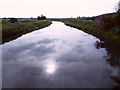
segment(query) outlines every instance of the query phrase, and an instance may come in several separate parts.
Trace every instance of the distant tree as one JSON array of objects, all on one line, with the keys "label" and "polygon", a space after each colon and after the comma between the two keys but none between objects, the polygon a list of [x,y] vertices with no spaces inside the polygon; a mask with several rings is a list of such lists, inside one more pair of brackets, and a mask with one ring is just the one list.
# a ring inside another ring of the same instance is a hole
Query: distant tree
[{"label": "distant tree", "polygon": [[39,20],[42,18],[39,16],[36,18]]},{"label": "distant tree", "polygon": [[14,18],[10,18],[10,23],[18,23],[18,19]]},{"label": "distant tree", "polygon": [[116,25],[120,26],[120,4],[120,0],[119,1],[119,2],[118,2],[116,7],[115,8],[117,12],[117,13],[114,17]]},{"label": "distant tree", "polygon": [[45,15],[44,17],[43,15],[42,19],[46,19]]},{"label": "distant tree", "polygon": [[46,17],[42,15],[37,17],[38,20],[42,20],[46,19]]},{"label": "distant tree", "polygon": [[77,18],[81,18],[79,15]]},{"label": "distant tree", "polygon": [[120,1],[119,1],[116,6],[115,8],[118,13],[120,13]]}]

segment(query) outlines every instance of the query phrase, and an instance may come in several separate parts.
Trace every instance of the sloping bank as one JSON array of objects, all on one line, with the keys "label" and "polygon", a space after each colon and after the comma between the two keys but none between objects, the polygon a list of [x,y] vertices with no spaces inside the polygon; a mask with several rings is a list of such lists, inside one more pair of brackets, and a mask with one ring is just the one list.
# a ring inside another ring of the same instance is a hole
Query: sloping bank
[{"label": "sloping bank", "polygon": [[9,41],[17,38],[24,34],[31,32],[35,30],[36,30],[49,26],[52,22],[49,20],[37,20],[35,21],[28,22],[14,23],[8,23],[2,24],[2,44]]},{"label": "sloping bank", "polygon": [[[97,48],[106,48],[106,49],[109,53],[109,54],[111,57],[107,60],[112,66],[116,66],[120,65],[120,60],[119,62],[120,58],[120,33],[118,33],[114,30],[102,30],[101,25],[99,22],[87,20],[73,19],[53,19],[56,21],[61,21],[65,23],[67,25],[72,27],[77,28],[87,33],[92,34],[92,35],[97,37],[98,38],[102,41],[105,41],[103,42],[97,42],[96,45]],[[115,27],[114,29],[118,28],[119,27]]]},{"label": "sloping bank", "polygon": [[[99,22],[86,20],[74,19],[58,19],[58,21],[62,21],[63,22],[67,25],[72,27],[77,28],[85,32],[93,35],[97,37],[101,40],[105,42],[96,42],[95,44],[96,48],[105,48],[108,52],[109,58],[106,60],[111,66],[119,68],[120,64],[120,31],[119,33],[120,28],[119,25],[111,29],[103,30],[101,24]],[[114,87],[112,88],[120,88],[120,77],[109,77],[113,80],[118,84]]]},{"label": "sloping bank", "polygon": [[72,27],[77,28],[85,32],[93,35],[104,41],[111,43],[115,44],[114,45],[114,46],[119,44],[120,46],[120,33],[117,33],[113,30],[102,30],[102,28],[100,27],[102,27],[100,23],[95,21],[86,20],[76,19],[58,19],[58,21],[62,21],[63,22],[67,25]]}]

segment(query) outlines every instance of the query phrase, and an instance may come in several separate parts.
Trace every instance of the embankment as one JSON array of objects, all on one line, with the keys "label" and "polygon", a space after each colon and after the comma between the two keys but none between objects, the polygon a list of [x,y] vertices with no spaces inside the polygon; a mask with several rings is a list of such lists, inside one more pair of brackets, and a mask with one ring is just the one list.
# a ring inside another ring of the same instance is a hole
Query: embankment
[{"label": "embankment", "polygon": [[55,21],[59,21],[63,22],[67,25],[72,27],[77,28],[87,33],[92,34],[92,35],[97,37],[98,38],[102,41],[104,42],[100,42],[96,43],[96,47],[101,48],[106,48],[106,49],[109,53],[110,57],[107,61],[111,64],[109,65],[116,66],[120,65],[120,60],[119,62],[120,54],[120,46],[119,48],[120,44],[120,34],[119,32],[115,32],[119,29],[120,29],[119,27],[115,27],[112,29],[107,30],[103,29],[101,23],[99,22],[94,21],[90,20],[73,19],[72,19],[54,19]]},{"label": "embankment", "polygon": [[2,44],[9,41],[17,38],[24,34],[31,32],[35,30],[36,30],[49,26],[52,22],[49,20],[35,20],[28,22],[14,23],[3,23],[2,26]]},{"label": "embankment", "polygon": [[102,26],[99,22],[88,20],[74,19],[57,19],[58,21],[62,21],[63,22],[67,25],[72,27],[77,28],[85,32],[93,35],[104,41],[111,43],[114,43],[114,46],[119,44],[120,46],[120,35],[114,31],[112,30],[102,30]]}]

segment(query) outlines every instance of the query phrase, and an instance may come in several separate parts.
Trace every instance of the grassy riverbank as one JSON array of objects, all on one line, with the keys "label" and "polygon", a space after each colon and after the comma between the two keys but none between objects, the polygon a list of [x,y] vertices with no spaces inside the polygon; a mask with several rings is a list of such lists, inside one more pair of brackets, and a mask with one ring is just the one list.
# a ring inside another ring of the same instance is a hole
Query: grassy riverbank
[{"label": "grassy riverbank", "polygon": [[[105,42],[96,42],[95,44],[96,48],[104,48],[108,51],[108,55],[111,56],[106,60],[111,66],[116,67],[118,67],[119,69],[120,63],[120,20],[118,20],[119,18],[118,17],[116,21],[113,16],[112,20],[111,19],[106,22],[108,23],[103,23],[91,20],[87,20],[75,19],[52,19],[55,21],[61,21],[65,23],[67,25],[72,27],[77,28],[85,32],[93,35],[94,36],[95,36],[101,40]],[[117,83],[117,85],[113,87],[113,89],[120,88],[120,78],[118,77],[111,77],[113,76],[109,77]],[[114,19],[114,22],[111,22],[113,21]]]},{"label": "grassy riverbank", "polygon": [[115,27],[111,29],[107,30],[103,29],[101,23],[99,22],[94,21],[90,20],[86,20],[76,19],[56,19],[56,21],[59,20],[57,21],[62,21],[63,22],[67,25],[72,27],[77,28],[85,32],[93,35],[101,39],[102,40],[110,42],[115,44],[119,44],[120,46],[120,33],[118,33],[117,34],[116,29],[120,29],[119,27]]},{"label": "grassy riverbank", "polygon": [[28,19],[27,21],[23,20],[23,22],[17,23],[8,23],[7,21],[7,24],[3,18],[2,23],[3,21],[2,26],[2,43],[4,43],[11,40],[15,39],[20,36],[29,32],[33,32],[32,31],[40,29],[50,25],[52,22],[49,20],[34,20],[36,19],[30,20]]},{"label": "grassy riverbank", "polygon": [[[93,35],[94,36],[95,36],[101,40],[105,42],[97,42],[96,45],[97,48],[106,48],[106,49],[109,53],[110,57],[111,56],[107,61],[113,66],[119,66],[120,64],[119,58],[120,54],[120,27],[119,20],[114,20],[113,18],[111,19],[115,21],[114,22],[110,21],[112,22],[103,23],[96,21],[90,20],[74,19],[76,18],[72,19],[74,18],[70,19],[51,19],[55,21],[60,21],[65,23],[67,25],[72,27],[77,28],[85,32]],[[103,27],[107,27],[109,29],[107,29]],[[112,26],[114,24],[116,25]],[[110,23],[110,25],[108,24]],[[112,23],[112,24],[111,26],[111,23]]]}]

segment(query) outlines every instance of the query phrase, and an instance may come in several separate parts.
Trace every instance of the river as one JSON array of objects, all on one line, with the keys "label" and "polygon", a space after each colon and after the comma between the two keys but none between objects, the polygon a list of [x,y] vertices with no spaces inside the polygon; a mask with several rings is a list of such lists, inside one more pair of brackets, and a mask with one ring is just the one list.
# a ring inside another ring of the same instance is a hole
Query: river
[{"label": "river", "polygon": [[48,27],[35,31],[32,32],[22,36],[14,40],[1,45],[2,49],[2,84],[3,88],[111,88],[117,85],[117,83],[110,77],[114,77],[118,76],[118,67],[114,67],[110,65],[107,60],[107,59],[111,58],[109,57],[107,49],[102,47],[98,48],[96,47],[96,43],[101,42],[98,38],[95,37],[80,30],[67,26],[63,23],[61,22],[57,22],[53,21],[51,25]]}]

